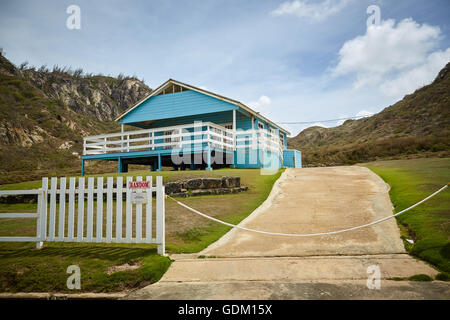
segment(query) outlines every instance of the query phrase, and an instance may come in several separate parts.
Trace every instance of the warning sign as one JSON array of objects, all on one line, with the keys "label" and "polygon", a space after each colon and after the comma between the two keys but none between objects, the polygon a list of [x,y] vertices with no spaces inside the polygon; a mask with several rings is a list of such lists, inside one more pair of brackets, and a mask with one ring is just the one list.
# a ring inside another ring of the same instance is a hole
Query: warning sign
[{"label": "warning sign", "polygon": [[150,182],[148,181],[130,181],[128,187],[128,188],[133,189],[145,189],[150,188]]},{"label": "warning sign", "polygon": [[135,204],[138,203],[147,203],[147,194],[145,193],[131,193],[131,202]]}]

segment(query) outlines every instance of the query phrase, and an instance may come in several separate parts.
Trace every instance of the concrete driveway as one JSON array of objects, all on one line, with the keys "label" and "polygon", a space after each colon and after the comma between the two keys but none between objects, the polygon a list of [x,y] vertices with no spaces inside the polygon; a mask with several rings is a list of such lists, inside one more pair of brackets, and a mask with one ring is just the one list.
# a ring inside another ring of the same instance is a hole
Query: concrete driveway
[{"label": "concrete driveway", "polygon": [[[320,298],[349,299],[418,298],[449,299],[449,284],[435,281],[427,285],[418,285],[404,280],[399,284],[389,279],[398,277],[405,278],[417,274],[437,275],[437,271],[426,264],[411,257],[405,251],[395,219],[391,219],[375,226],[335,235],[316,237],[289,237],[265,235],[234,229],[197,255],[173,255],[174,262],[158,283],[131,293],[128,299],[287,299]],[[388,193],[388,185],[367,168],[357,166],[341,167],[287,169],[276,183],[267,200],[239,225],[270,232],[291,233],[313,233],[333,231],[361,225],[392,214],[392,206]],[[383,290],[376,293],[366,287],[367,268],[374,265],[380,267]],[[322,288],[328,288],[328,295],[322,296]],[[272,291],[282,289],[284,294],[277,294]],[[197,256],[207,256],[201,259]]]},{"label": "concrete driveway", "polygon": [[[240,224],[246,227],[264,231],[299,234],[326,232],[338,230],[365,224],[392,214],[392,206],[388,193],[389,187],[381,178],[365,167],[352,166],[350,167],[340,167],[287,169],[274,188],[271,196],[265,204]],[[199,254],[229,257],[273,256],[346,255],[400,253],[405,252],[396,221],[393,219],[371,227],[334,235],[315,237],[288,237],[263,235],[237,229],[233,230]]]}]

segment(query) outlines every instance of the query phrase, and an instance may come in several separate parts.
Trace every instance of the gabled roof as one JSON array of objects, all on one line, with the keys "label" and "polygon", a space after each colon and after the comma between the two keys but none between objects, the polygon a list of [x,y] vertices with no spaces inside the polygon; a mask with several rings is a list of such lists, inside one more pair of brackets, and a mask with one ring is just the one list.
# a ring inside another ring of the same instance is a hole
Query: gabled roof
[{"label": "gabled roof", "polygon": [[190,85],[181,82],[173,79],[169,79],[153,91],[151,94],[144,98],[124,112],[118,117],[114,121],[118,121],[127,114],[136,108],[144,102],[153,96],[160,94],[169,84],[173,84],[187,89],[196,91],[213,97],[227,102],[235,105],[241,108],[251,114],[258,117],[284,132],[290,135],[290,132],[263,116],[258,112],[255,111],[244,104],[236,100],[228,98],[212,92]]}]

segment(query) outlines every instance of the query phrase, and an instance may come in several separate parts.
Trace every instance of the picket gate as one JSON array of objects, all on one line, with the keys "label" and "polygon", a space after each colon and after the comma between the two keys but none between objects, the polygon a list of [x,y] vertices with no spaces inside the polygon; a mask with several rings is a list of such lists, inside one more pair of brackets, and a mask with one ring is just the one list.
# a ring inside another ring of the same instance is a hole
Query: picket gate
[{"label": "picket gate", "polygon": [[[103,177],[76,178],[56,177],[42,179],[42,188],[33,190],[0,190],[0,195],[37,195],[37,213],[8,213],[0,214],[0,218],[36,218],[36,237],[0,237],[0,242],[37,242],[37,248],[41,248],[44,242],[78,242],[101,243],[153,243],[157,244],[159,254],[165,255],[165,191],[161,175],[156,177],[156,183],[154,187],[151,175],[144,180],[140,175],[135,180],[128,176],[124,182],[124,177],[107,177],[105,186]],[[133,180],[135,185],[143,185],[143,188],[133,188]]]}]

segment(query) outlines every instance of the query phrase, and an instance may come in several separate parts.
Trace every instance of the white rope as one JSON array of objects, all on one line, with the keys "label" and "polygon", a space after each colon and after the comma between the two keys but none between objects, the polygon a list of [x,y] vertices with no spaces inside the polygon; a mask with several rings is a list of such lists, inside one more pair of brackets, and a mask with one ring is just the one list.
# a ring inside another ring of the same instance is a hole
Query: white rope
[{"label": "white rope", "polygon": [[169,196],[166,196],[181,206],[199,215],[211,220],[231,227],[236,228],[247,231],[252,232],[269,235],[283,236],[296,237],[301,237],[322,236],[336,234],[351,231],[370,226],[377,224],[392,218],[408,211],[424,202],[433,197],[448,187],[447,184],[440,189],[429,196],[420,201],[413,205],[397,213],[375,221],[370,223],[346,229],[336,231],[319,233],[303,234],[295,234],[283,233],[269,232],[258,230],[251,229],[237,225],[231,224],[215,218],[200,212],[184,204]]}]

